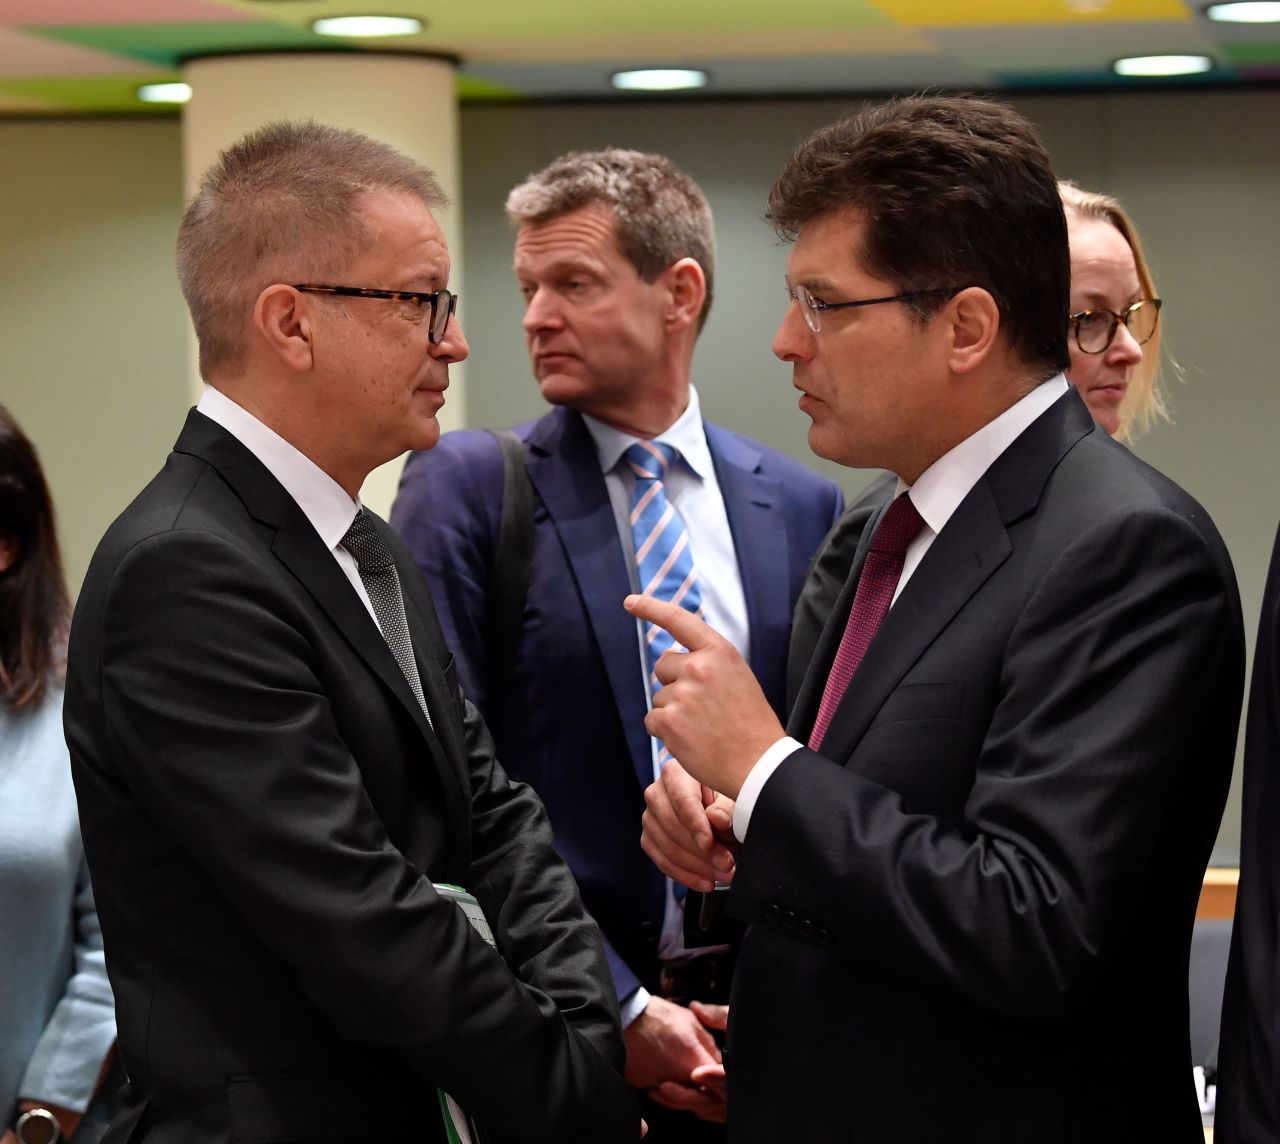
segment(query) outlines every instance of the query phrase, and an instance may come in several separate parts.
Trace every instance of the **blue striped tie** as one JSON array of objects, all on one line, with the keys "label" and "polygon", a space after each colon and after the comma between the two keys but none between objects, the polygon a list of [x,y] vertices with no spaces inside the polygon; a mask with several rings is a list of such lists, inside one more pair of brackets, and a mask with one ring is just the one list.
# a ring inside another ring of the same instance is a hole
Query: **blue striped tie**
[{"label": "blue striped tie", "polygon": [[[680,606],[702,618],[701,593],[685,523],[666,496],[663,479],[679,454],[671,445],[643,440],[630,446],[624,455],[636,478],[630,514],[640,592]],[[651,624],[646,626],[644,636],[651,694],[662,687],[654,674],[654,666],[664,651],[677,644],[664,629]],[[658,761],[660,766],[671,757],[660,742]]]}]

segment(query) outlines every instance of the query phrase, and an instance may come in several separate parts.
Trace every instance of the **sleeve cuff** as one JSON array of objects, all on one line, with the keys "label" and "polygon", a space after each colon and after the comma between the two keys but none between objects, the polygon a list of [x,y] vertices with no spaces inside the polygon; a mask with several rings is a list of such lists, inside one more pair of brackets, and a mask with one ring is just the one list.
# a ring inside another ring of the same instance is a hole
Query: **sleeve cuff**
[{"label": "sleeve cuff", "polygon": [[643,986],[639,986],[619,1004],[621,1024],[624,1029],[632,1023],[643,1013],[649,1002],[651,995]]},{"label": "sleeve cuff", "polygon": [[772,744],[757,761],[744,780],[735,803],[732,826],[735,837],[741,842],[745,842],[750,818],[759,795],[765,784],[780,764],[793,753],[801,749],[803,745],[793,738],[785,737]]}]

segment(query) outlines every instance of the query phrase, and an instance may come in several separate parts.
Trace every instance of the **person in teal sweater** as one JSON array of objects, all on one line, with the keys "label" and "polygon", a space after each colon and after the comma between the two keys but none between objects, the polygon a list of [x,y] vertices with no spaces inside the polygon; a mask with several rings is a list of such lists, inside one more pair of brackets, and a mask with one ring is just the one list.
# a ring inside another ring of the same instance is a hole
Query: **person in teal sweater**
[{"label": "person in teal sweater", "polygon": [[62,660],[70,611],[47,486],[35,450],[5,408],[0,408],[0,1011],[0,1144],[64,1138],[91,1144],[103,1134],[107,1120],[98,1114],[113,1087],[106,1080],[116,1035],[112,994],[104,963],[102,940],[83,853],[68,754],[62,730]]}]

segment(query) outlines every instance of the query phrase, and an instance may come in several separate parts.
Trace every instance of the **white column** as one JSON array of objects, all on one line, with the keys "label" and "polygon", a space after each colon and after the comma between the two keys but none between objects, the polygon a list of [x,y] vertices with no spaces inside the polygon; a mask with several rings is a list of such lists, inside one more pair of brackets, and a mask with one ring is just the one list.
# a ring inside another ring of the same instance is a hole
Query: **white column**
[{"label": "white column", "polygon": [[[462,238],[457,104],[454,65],[448,60],[426,56],[322,52],[249,54],[192,60],[184,68],[184,80],[192,86],[193,96],[183,110],[184,188],[188,199],[194,194],[201,176],[222,150],[262,124],[282,119],[307,119],[360,132],[386,142],[433,170],[452,205],[439,214],[452,259],[450,288],[461,295]],[[398,459],[372,472],[362,490],[362,501],[384,516],[393,498],[403,461]],[[449,397],[440,419],[445,430],[465,424],[465,392],[461,366],[451,366]],[[193,346],[192,386],[200,387]]]}]

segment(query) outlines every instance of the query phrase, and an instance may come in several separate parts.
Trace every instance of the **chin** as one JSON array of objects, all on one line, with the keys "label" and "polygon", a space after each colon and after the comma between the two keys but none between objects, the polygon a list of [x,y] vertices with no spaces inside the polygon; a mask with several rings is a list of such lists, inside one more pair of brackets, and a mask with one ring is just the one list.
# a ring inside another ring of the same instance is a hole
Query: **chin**
[{"label": "chin", "polygon": [[1107,401],[1108,402],[1088,402],[1089,411],[1094,420],[1111,436],[1115,436],[1119,430],[1121,423],[1121,417],[1119,403]]},{"label": "chin", "polygon": [[539,385],[542,398],[551,405],[572,407],[575,403],[576,387],[568,383],[563,379],[556,376],[539,381]]},{"label": "chin", "polygon": [[439,442],[441,431],[438,420],[433,417],[428,421],[416,425],[405,447],[405,451],[422,451],[431,449]]},{"label": "chin", "polygon": [[807,438],[810,449],[818,457],[844,465],[853,465],[847,458],[849,453],[849,444],[840,440],[838,434],[832,432],[830,427],[815,421],[809,427]]}]

